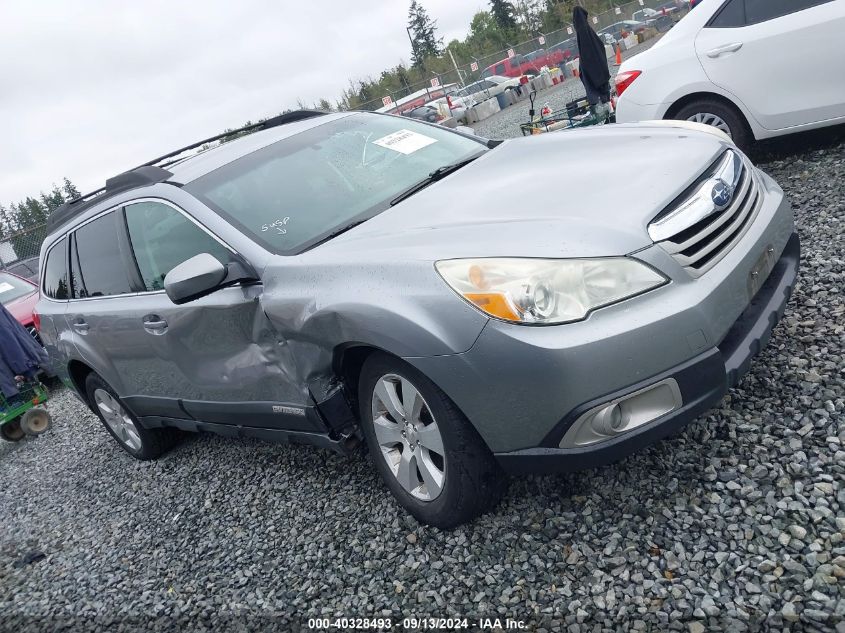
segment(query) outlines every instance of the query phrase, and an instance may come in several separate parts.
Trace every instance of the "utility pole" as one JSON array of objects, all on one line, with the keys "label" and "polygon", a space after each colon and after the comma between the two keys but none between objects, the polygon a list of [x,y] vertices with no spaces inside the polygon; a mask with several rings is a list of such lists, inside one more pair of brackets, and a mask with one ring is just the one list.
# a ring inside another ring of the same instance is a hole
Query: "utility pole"
[{"label": "utility pole", "polygon": [[411,46],[412,54],[416,54],[416,48],[413,37],[412,38],[410,27],[406,27],[406,31],[408,35]]},{"label": "utility pole", "polygon": [[460,70],[457,65],[454,57],[450,48],[446,47],[448,52],[458,77],[459,82],[462,86],[465,83]]}]

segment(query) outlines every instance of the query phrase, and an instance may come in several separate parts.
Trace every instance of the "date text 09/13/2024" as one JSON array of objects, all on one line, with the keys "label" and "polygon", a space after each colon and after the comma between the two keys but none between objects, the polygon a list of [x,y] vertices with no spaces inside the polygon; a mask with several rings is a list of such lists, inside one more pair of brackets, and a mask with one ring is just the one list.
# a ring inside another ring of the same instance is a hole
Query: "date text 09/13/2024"
[{"label": "date text 09/13/2024", "polygon": [[395,621],[390,618],[355,618],[337,617],[335,618],[309,618],[308,623],[308,628],[314,630],[347,630],[351,629],[384,631],[393,629],[395,625],[404,630],[420,631],[425,630],[522,630],[526,628],[526,623],[522,620],[507,618],[479,618],[475,619],[463,618],[408,617]]}]

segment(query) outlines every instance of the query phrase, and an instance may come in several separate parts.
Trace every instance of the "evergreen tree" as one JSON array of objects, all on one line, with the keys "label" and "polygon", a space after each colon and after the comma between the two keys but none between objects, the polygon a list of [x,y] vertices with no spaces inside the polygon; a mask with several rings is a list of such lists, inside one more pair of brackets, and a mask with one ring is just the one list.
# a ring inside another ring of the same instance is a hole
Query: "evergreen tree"
[{"label": "evergreen tree", "polygon": [[491,0],[490,4],[491,6],[490,12],[492,15],[497,26],[504,31],[510,31],[516,29],[517,25],[515,17],[515,10],[511,2],[504,0]]},{"label": "evergreen tree", "polygon": [[436,38],[436,22],[431,19],[424,7],[415,0],[412,0],[408,14],[409,22],[408,27],[410,31],[412,40],[412,63],[414,67],[421,68],[426,58],[439,56],[442,49],[442,38]]},{"label": "evergreen tree", "polygon": [[82,195],[72,182],[66,177],[63,180],[62,191],[64,195],[66,200],[71,200],[77,198]]}]

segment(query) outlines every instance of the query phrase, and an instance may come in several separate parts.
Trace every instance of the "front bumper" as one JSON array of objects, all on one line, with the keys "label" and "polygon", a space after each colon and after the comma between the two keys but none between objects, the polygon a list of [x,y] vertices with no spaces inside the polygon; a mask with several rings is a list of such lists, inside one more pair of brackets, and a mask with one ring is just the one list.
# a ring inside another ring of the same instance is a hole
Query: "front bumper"
[{"label": "front bumper", "polygon": [[[789,288],[796,277],[785,265],[798,257],[792,209],[772,179],[760,174],[766,195],[759,213],[743,237],[709,272],[694,279],[657,243],[632,255],[670,276],[671,284],[595,312],[582,322],[546,327],[518,326],[490,319],[469,351],[459,354],[404,358],[439,386],[468,418],[492,452],[502,456],[502,462],[530,451],[558,450],[564,426],[586,406],[621,392],[629,392],[662,376],[680,372],[690,364],[698,367],[691,375],[701,374],[691,382],[708,387],[694,393],[688,389],[674,415],[688,414],[690,419],[711,406],[746,367],[757,348],[743,353],[732,332],[759,330],[756,307],[769,294],[780,308],[781,298],[772,287],[773,280],[786,275]],[[768,283],[750,299],[751,280],[763,253],[771,253],[774,260]],[[652,417],[642,425],[619,436],[639,447],[635,436],[650,432]],[[574,467],[597,465],[607,443],[589,448],[594,458],[585,458]],[[756,335],[761,347],[766,336]],[[721,381],[712,377],[728,373]]]},{"label": "front bumper", "polygon": [[796,281],[800,257],[800,245],[797,233],[793,234],[767,280],[720,344],[690,361],[620,392],[607,395],[577,408],[550,433],[544,444],[556,446],[571,425],[584,412],[600,404],[672,377],[680,388],[684,406],[635,430],[595,445],[582,448],[534,448],[496,454],[496,458],[506,471],[513,473],[543,473],[573,471],[600,466],[616,461],[646,446],[674,433],[719,402],[730,387],[734,386],[750,368],[752,359],[767,345],[774,328],[782,316]]}]

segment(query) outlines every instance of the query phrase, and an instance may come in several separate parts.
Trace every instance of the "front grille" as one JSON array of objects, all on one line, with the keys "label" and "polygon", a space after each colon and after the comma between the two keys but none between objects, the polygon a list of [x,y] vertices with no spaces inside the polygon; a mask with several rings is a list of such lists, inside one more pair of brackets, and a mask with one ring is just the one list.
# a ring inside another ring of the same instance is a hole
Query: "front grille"
[{"label": "front grille", "polygon": [[714,266],[733,248],[753,222],[762,203],[761,185],[754,170],[742,159],[739,180],[731,202],[724,210],[713,213],[680,230],[658,242],[691,276],[698,277],[704,274]]}]

